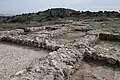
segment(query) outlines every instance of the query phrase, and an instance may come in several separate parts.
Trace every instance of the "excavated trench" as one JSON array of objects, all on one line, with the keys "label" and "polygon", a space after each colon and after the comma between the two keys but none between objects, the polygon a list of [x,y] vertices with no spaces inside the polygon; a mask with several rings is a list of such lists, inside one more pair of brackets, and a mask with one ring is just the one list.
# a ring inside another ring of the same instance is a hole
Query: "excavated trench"
[{"label": "excavated trench", "polygon": [[[117,65],[110,64],[104,61],[100,60],[96,60],[90,57],[84,57],[83,61],[82,61],[80,66],[78,70],[76,70],[76,71],[72,76],[72,80],[120,80],[120,67]],[[120,42],[110,41],[100,41],[98,45],[97,43],[96,47],[95,45],[94,48],[99,47],[103,48],[101,49],[109,50],[113,50],[118,52],[119,54],[120,52]]]},{"label": "excavated trench", "polygon": [[73,73],[72,80],[120,80],[120,68],[116,66],[112,66],[111,68],[111,65],[105,63],[100,61],[96,61],[89,59],[84,59],[84,61],[82,61],[81,65],[77,71],[75,73],[74,75]]},{"label": "excavated trench", "polygon": [[61,44],[74,43],[75,41],[76,40],[85,36],[86,34],[86,32],[78,31],[73,31],[69,32],[63,35],[55,37],[54,39],[60,42]]},{"label": "excavated trench", "polygon": [[33,61],[39,58],[44,57],[47,55],[48,55],[48,54],[50,51],[42,49],[36,48],[31,47],[23,46],[16,45],[12,43],[1,42],[0,45],[0,80],[8,80],[9,76],[16,73],[18,71],[24,68],[26,68],[26,66],[30,65],[32,61]]}]

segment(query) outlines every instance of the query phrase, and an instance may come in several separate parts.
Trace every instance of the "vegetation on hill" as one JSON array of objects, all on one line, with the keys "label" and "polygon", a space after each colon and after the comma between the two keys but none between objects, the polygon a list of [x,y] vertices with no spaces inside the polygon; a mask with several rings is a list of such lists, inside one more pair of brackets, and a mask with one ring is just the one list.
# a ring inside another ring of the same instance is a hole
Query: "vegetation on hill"
[{"label": "vegetation on hill", "polygon": [[72,13],[77,11],[70,9],[59,8],[55,8],[53,9],[49,9],[44,11],[40,11],[36,13],[32,13],[24,14],[13,16],[10,18],[8,22],[22,22],[35,21],[41,22],[55,20],[59,18],[63,18],[69,16],[70,16],[71,12]]},{"label": "vegetation on hill", "polygon": [[93,12],[87,11],[83,12],[82,10],[82,12],[73,10],[72,9],[58,8],[51,8],[53,9],[49,9],[44,11],[40,11],[36,13],[30,13],[18,15],[10,17],[0,17],[0,22],[11,22],[9,23],[14,22],[12,23],[17,22],[18,22],[22,23],[32,21],[42,22],[47,21],[51,21],[62,18],[69,17],[84,18],[92,18],[96,17],[94,18],[99,17],[97,18],[102,17],[100,18],[104,17],[103,18],[105,17],[110,18],[108,17],[113,18],[120,17],[120,13],[119,12],[111,11],[105,11]]}]

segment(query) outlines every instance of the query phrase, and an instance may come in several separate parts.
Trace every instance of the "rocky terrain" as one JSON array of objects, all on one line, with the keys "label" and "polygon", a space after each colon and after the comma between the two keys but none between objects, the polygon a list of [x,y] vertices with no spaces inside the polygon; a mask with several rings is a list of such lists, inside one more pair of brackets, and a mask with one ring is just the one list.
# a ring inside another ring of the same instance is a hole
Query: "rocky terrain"
[{"label": "rocky terrain", "polygon": [[[119,20],[115,25],[110,27],[109,24],[113,21],[100,22],[89,20],[85,21],[87,20],[77,21],[71,20],[71,22],[66,24],[59,24],[49,25],[37,27],[28,27],[11,30],[0,31],[0,37],[1,45],[0,43],[1,50],[0,55],[2,56],[10,54],[9,58],[8,56],[9,61],[3,57],[3,61],[0,61],[2,65],[4,62],[3,68],[0,64],[1,69],[0,70],[0,78],[3,80],[120,80],[120,49],[119,51],[120,45],[120,31],[119,33],[120,28],[118,27],[119,23]],[[28,50],[30,49],[23,48],[24,46],[28,46],[32,48],[36,48],[39,50],[35,51],[32,49]],[[16,47],[15,48],[16,44],[21,46],[20,47]],[[3,48],[4,47],[7,49],[3,50]],[[13,45],[9,44],[11,43],[15,45]],[[8,70],[3,70],[6,69]],[[6,72],[1,72],[4,71]]]}]

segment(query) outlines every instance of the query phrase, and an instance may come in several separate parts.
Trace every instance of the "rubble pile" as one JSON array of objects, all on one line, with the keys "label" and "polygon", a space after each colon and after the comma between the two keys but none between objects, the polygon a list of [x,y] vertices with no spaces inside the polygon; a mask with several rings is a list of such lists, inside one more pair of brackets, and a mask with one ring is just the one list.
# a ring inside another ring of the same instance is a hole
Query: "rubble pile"
[{"label": "rubble pile", "polygon": [[63,28],[53,31],[50,33],[51,37],[56,37],[57,36],[64,35],[66,33],[70,32],[72,30],[70,28],[64,27]]},{"label": "rubble pile", "polygon": [[76,31],[81,31],[86,32],[92,30],[92,28],[88,26],[75,26],[74,29]]},{"label": "rubble pile", "polygon": [[86,36],[75,41],[77,42],[73,43],[74,46],[78,46],[82,44],[89,46],[91,46],[91,47],[95,45],[95,44],[99,42],[99,35],[86,35]]},{"label": "rubble pile", "polygon": [[16,74],[15,76],[11,76],[11,80],[25,80],[23,79],[28,80],[70,80],[71,74],[77,69],[78,69],[79,66],[82,59],[83,58],[82,53],[81,53],[74,47],[75,48],[71,47],[62,47],[64,48],[60,48],[56,51],[49,53],[49,55],[44,58],[39,59],[39,61],[35,63],[33,64],[35,65],[30,66],[24,70],[21,71],[17,73]]},{"label": "rubble pile", "polygon": [[22,29],[26,32],[32,32],[39,31],[45,29],[44,27],[26,27]]},{"label": "rubble pile", "polygon": [[22,29],[16,29],[14,30],[4,31],[0,31],[0,36],[11,35],[20,34],[24,33],[24,30]]}]

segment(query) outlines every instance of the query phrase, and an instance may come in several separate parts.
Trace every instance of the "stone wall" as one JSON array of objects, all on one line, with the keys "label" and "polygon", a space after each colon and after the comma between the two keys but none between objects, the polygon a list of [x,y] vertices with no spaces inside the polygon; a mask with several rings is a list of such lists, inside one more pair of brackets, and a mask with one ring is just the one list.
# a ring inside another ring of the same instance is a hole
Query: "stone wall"
[{"label": "stone wall", "polygon": [[112,41],[120,41],[120,33],[106,32],[103,31],[98,29],[99,30],[92,30],[87,32],[87,34],[94,35],[99,35],[99,39],[101,40]]},{"label": "stone wall", "polygon": [[[94,59],[95,60],[101,60],[104,62],[106,62],[113,65],[120,64],[120,60],[118,55],[117,52],[113,52],[108,50],[107,51],[105,50],[101,47],[96,47],[95,45],[99,42],[100,38],[102,40],[107,40],[105,39],[112,40],[119,40],[119,34],[104,33],[102,32],[94,34],[90,33],[87,33],[87,35],[74,41],[73,43],[63,44],[59,44],[56,40],[52,40],[52,38],[57,36],[62,35],[66,33],[71,31],[71,29],[66,27],[64,27],[50,32],[50,35],[48,39],[38,37],[33,35],[22,35],[18,33],[9,34],[10,32],[6,34],[7,33],[2,34],[1,32],[0,36],[2,41],[6,41],[13,42],[19,44],[28,45],[41,48],[49,49],[53,51],[54,52],[49,53],[49,55],[43,58],[41,58],[35,62],[24,69],[11,76],[10,75],[10,80],[70,80],[70,79],[72,75],[78,68],[81,64],[81,62],[85,57]],[[114,54],[110,54],[108,53],[116,53]],[[113,36],[110,38],[111,34]]]},{"label": "stone wall", "polygon": [[[66,45],[60,48],[56,51],[51,52],[47,57],[40,59],[35,63],[25,69],[20,71],[15,74],[16,75],[11,76],[11,80],[20,80],[24,79],[33,80],[70,80],[70,79],[72,75],[76,70],[77,69],[79,68],[81,61],[84,57],[86,55],[84,55],[86,51],[88,48],[85,46],[91,46],[89,45],[94,43],[93,42],[97,41],[98,36],[94,35],[95,36],[91,36],[88,38],[89,35],[87,35],[87,37],[86,35],[82,41],[77,41],[76,41],[74,45]],[[88,40],[83,40],[85,39],[86,39]],[[78,45],[77,42],[79,43]]]},{"label": "stone wall", "polygon": [[22,35],[21,33],[25,33],[24,30],[21,29],[12,31],[8,31],[0,32],[1,33],[0,36],[0,40],[3,41],[11,42],[24,45],[36,47],[48,49],[52,50],[56,50],[65,45],[59,44],[60,43],[55,40],[53,42],[52,37],[56,37],[57,36],[62,35],[72,30],[68,29],[69,28],[62,28],[57,30],[56,30],[49,33],[47,37],[47,40],[44,36],[42,37],[41,37],[33,35],[28,35],[30,34],[26,35]]},{"label": "stone wall", "polygon": [[50,54],[46,57],[41,59],[39,59],[39,61],[30,66],[25,69],[18,72],[13,76],[11,76],[10,80],[25,80],[23,79],[28,80],[70,80],[70,78],[73,72],[77,69],[78,69],[79,66],[82,59],[83,58],[82,53],[81,53],[74,47],[75,48],[71,47],[62,47],[64,48],[60,48],[56,51],[49,53]]},{"label": "stone wall", "polygon": [[120,34],[118,33],[113,33],[107,32],[103,32],[99,34],[99,38],[102,40],[115,41],[120,41]]}]

